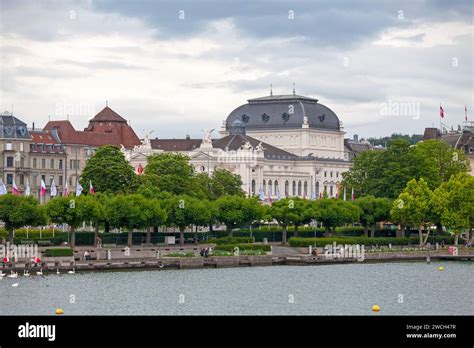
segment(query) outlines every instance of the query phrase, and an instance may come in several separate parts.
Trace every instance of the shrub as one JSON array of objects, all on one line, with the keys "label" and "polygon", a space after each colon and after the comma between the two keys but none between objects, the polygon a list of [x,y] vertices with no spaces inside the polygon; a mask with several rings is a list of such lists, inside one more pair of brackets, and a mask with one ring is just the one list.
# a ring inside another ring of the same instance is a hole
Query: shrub
[{"label": "shrub", "polygon": [[253,238],[249,237],[223,237],[215,239],[210,239],[206,242],[210,243],[214,243],[220,245],[236,244],[240,244],[253,243]]},{"label": "shrub", "polygon": [[255,250],[259,250],[267,252],[267,251],[271,251],[271,246],[269,245],[257,244],[230,244],[226,245],[217,245],[215,249],[215,250],[232,252],[236,246],[237,247],[238,247],[240,252],[244,251]]},{"label": "shrub", "polygon": [[164,257],[195,257],[196,255],[192,252],[172,252],[174,253],[165,254]]},{"label": "shrub", "polygon": [[73,256],[73,250],[70,248],[56,248],[52,249],[46,249],[44,253],[44,256],[51,257],[58,257],[69,256]]},{"label": "shrub", "polygon": [[[306,247],[310,245],[320,247],[336,242],[338,244],[357,244],[370,246],[373,245],[386,245],[390,244],[395,245],[419,245],[419,237],[376,237],[372,238],[368,237],[338,237],[316,238],[296,238],[294,237],[289,239],[289,245],[293,247]],[[451,244],[455,241],[453,237],[445,236],[436,236],[429,238],[429,242],[440,243],[444,241],[445,244]]]}]

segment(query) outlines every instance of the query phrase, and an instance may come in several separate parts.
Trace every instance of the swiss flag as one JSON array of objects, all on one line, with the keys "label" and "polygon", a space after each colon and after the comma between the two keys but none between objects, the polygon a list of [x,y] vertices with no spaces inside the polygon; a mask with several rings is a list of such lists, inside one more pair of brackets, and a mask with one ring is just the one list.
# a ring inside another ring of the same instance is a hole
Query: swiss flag
[{"label": "swiss flag", "polygon": [[441,105],[440,103],[440,111],[439,111],[441,119],[442,118],[444,118],[444,110],[442,106]]}]

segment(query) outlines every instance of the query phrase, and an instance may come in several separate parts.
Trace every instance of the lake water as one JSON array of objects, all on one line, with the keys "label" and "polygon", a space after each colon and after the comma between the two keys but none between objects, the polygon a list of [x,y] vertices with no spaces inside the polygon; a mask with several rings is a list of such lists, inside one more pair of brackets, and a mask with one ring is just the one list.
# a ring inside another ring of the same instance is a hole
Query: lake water
[{"label": "lake water", "polygon": [[[67,315],[220,315],[372,315],[371,306],[377,303],[381,308],[380,314],[391,315],[474,315],[474,302],[472,292],[474,288],[474,262],[437,262],[429,264],[420,263],[352,264],[316,266],[280,266],[245,268],[180,270],[104,272],[91,272],[13,279],[5,278],[0,281],[0,314],[15,315],[51,315],[58,306],[64,309]],[[437,271],[438,266],[443,266],[445,271]],[[18,287],[12,287],[13,283],[18,283]]]}]

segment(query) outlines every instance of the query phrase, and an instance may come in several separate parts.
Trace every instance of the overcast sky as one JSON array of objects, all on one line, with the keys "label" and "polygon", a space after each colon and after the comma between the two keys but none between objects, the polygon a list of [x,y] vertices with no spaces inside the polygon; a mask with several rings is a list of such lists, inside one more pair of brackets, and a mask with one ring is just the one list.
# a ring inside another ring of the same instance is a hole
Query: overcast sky
[{"label": "overcast sky", "polygon": [[461,1],[231,1],[45,1],[0,0],[1,80],[0,109],[13,111],[18,118],[41,127],[49,120],[69,118],[77,130],[84,128],[90,118],[103,108],[107,100],[110,107],[129,120],[140,137],[144,130],[154,130],[153,135],[161,138],[202,137],[201,128],[219,128],[229,113],[248,99],[268,95],[272,83],[274,94],[291,94],[294,82],[297,94],[316,98],[335,112],[343,122],[348,137],[356,133],[363,137],[389,135],[394,132],[422,133],[425,127],[439,124],[439,104],[444,106],[447,126],[460,124],[464,119],[464,106],[468,105],[469,117],[474,120],[473,85],[473,6],[471,0]]}]

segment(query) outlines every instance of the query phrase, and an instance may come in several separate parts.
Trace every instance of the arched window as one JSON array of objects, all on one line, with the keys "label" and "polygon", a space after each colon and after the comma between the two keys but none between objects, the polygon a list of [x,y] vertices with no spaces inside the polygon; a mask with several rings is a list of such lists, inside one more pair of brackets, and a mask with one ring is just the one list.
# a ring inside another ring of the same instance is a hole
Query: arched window
[{"label": "arched window", "polygon": [[316,197],[320,197],[319,196],[320,191],[319,182],[316,182]]},{"label": "arched window", "polygon": [[302,192],[302,186],[301,181],[298,181],[298,196],[301,196]]},{"label": "arched window", "polygon": [[329,193],[330,197],[333,197],[334,187],[332,184],[330,187],[330,195]]},{"label": "arched window", "polygon": [[308,194],[308,186],[306,181],[304,181],[303,188],[304,196],[306,197]]},{"label": "arched window", "polygon": [[289,182],[287,179],[285,182],[285,196],[288,196],[289,194]]},{"label": "arched window", "polygon": [[274,185],[274,194],[277,195],[279,191],[279,184],[277,180],[275,180]]},{"label": "arched window", "polygon": [[263,191],[266,195],[266,182],[267,181],[263,180]]},{"label": "arched window", "polygon": [[268,194],[271,195],[272,193],[272,182],[270,179],[268,182]]},{"label": "arched window", "polygon": [[296,196],[296,181],[293,181],[292,186],[292,195],[295,196]]},{"label": "arched window", "polygon": [[255,193],[256,188],[256,184],[255,180],[252,180],[251,185],[251,189],[252,195],[255,195],[256,191]]}]

